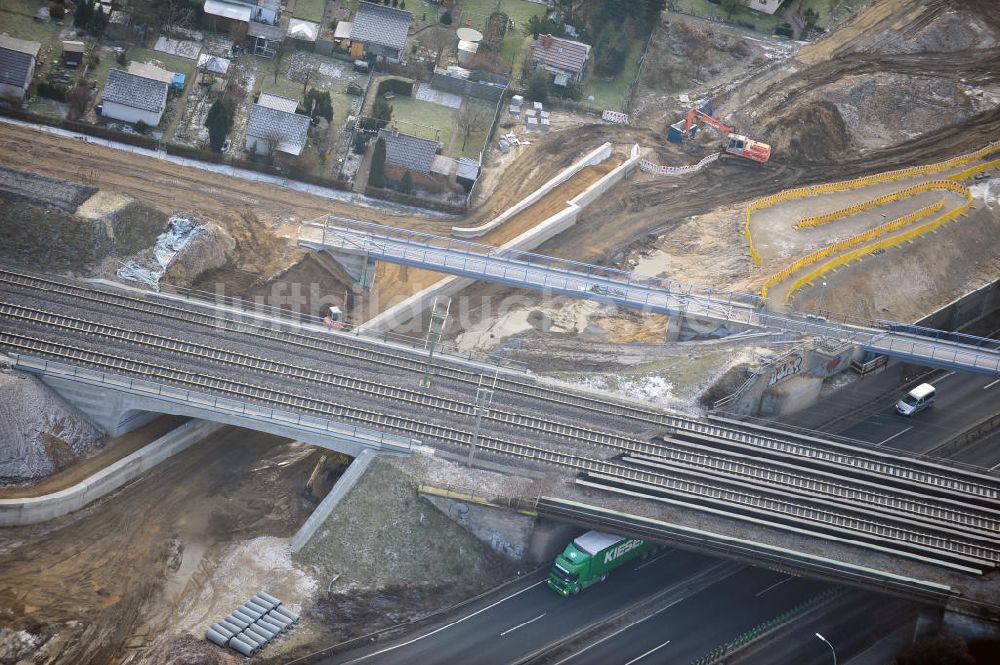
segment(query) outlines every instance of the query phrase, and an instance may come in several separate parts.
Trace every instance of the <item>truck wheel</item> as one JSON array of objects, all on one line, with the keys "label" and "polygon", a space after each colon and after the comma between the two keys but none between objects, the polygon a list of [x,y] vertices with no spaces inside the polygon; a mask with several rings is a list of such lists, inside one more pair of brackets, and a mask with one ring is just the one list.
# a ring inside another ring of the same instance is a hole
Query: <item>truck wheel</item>
[{"label": "truck wheel", "polygon": [[572,595],[577,595],[579,592],[581,587],[577,586],[572,589]]}]

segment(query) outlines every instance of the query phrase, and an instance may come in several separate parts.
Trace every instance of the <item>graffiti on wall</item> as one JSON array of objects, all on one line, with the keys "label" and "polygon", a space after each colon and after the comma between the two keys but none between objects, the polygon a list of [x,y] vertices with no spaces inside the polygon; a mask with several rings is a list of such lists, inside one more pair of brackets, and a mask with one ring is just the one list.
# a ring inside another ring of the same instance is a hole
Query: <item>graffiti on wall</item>
[{"label": "graffiti on wall", "polygon": [[796,375],[801,371],[802,359],[800,355],[796,354],[789,357],[785,360],[774,367],[772,370],[768,385],[770,386],[790,376]]}]

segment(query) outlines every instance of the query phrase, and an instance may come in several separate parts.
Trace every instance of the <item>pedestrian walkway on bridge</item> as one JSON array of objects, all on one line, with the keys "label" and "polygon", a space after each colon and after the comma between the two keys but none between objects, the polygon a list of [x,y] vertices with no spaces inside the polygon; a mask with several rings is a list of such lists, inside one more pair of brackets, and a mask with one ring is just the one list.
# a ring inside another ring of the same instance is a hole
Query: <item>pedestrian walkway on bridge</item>
[{"label": "pedestrian walkway on bridge", "polygon": [[765,310],[766,300],[756,295],[697,286],[564,259],[486,245],[329,215],[322,223],[302,224],[299,233],[299,246],[357,256],[513,286],[619,305],[644,311],[743,324],[748,327],[789,332],[854,344],[874,353],[905,359],[919,364],[1000,376],[1000,341],[985,339],[884,321],[874,322],[868,327],[831,323],[819,317],[794,313],[774,314]]}]

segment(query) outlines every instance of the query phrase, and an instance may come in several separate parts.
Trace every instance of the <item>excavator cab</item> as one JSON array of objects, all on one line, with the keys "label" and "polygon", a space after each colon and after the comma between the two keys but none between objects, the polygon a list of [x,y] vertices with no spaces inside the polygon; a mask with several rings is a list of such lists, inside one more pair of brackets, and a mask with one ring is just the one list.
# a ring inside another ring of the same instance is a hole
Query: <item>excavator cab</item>
[{"label": "excavator cab", "polygon": [[767,162],[770,156],[771,150],[770,145],[750,139],[743,135],[729,134],[728,139],[728,143],[725,148],[725,152],[756,161],[760,163]]}]

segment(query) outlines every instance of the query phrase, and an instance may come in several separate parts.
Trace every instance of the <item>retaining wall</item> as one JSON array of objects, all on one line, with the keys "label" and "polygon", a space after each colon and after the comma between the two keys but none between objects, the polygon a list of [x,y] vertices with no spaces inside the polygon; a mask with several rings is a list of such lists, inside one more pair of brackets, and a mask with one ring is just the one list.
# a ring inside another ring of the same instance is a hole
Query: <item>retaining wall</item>
[{"label": "retaining wall", "polygon": [[452,227],[452,234],[459,238],[479,238],[537,202],[543,197],[587,166],[598,164],[608,159],[612,153],[612,143],[604,143],[562,171],[528,196],[487,223],[474,227]]},{"label": "retaining wall", "polygon": [[317,530],[326,520],[334,509],[347,494],[351,491],[367,470],[377,454],[369,450],[364,450],[353,461],[328,494],[321,502],[293,537],[290,544],[292,552],[297,552],[308,543]]},{"label": "retaining wall", "polygon": [[444,514],[493,550],[511,560],[534,565],[549,562],[565,548],[566,543],[581,531],[578,527],[492,503],[486,499],[421,484],[418,490],[421,496]]},{"label": "retaining wall", "polygon": [[[583,208],[633,172],[639,161],[639,149],[636,144],[631,150],[630,158],[568,202],[565,209],[554,214],[533,228],[504,244],[501,249],[531,250],[574,225]],[[434,297],[452,297],[478,280],[473,278],[453,276],[448,276],[393,306],[358,327],[361,331],[370,331],[384,328],[388,329],[406,322],[418,315],[427,308]],[[599,153],[593,150],[584,160],[596,158]],[[603,145],[599,150],[605,150]]]},{"label": "retaining wall", "polygon": [[161,462],[191,446],[216,431],[224,425],[202,420],[192,420],[166,434],[143,448],[99,471],[85,480],[67,489],[42,496],[0,500],[0,527],[31,525],[53,519],[78,510],[130,482]]},{"label": "retaining wall", "polygon": [[431,87],[450,93],[482,99],[495,103],[499,101],[506,91],[507,85],[502,86],[452,77],[436,72],[431,77]]}]

